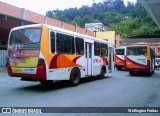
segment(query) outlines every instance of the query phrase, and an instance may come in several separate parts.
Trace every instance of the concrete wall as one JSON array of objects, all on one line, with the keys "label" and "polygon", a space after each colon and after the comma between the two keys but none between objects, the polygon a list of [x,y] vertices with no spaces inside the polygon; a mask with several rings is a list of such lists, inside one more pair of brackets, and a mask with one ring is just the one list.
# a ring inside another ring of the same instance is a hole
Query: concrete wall
[{"label": "concrete wall", "polygon": [[0,14],[4,14],[15,17],[15,18],[22,19],[28,21],[30,21],[36,23],[40,23],[44,24],[43,23],[58,27],[63,28],[68,30],[77,32],[83,34],[88,35],[93,37],[94,36],[94,32],[92,31],[87,30],[79,27],[73,26],[75,25],[68,24],[58,20],[47,17],[40,14],[35,13],[31,11],[27,10],[23,8],[22,9],[8,4],[1,2],[0,3]]}]

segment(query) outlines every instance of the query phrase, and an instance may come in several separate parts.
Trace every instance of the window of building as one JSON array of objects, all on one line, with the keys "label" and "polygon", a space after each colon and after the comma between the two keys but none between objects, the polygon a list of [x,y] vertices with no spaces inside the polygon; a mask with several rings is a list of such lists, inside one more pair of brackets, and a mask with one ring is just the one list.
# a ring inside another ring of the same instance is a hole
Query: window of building
[{"label": "window of building", "polygon": [[98,42],[94,42],[94,52],[95,56],[100,56],[100,43]]},{"label": "window of building", "polygon": [[81,38],[76,37],[75,39],[76,49],[76,54],[79,55],[83,55],[84,53],[84,40]]},{"label": "window of building", "polygon": [[54,53],[55,51],[55,33],[54,32],[50,32],[50,36],[51,44],[51,52]]},{"label": "window of building", "polygon": [[57,53],[60,53],[73,54],[75,53],[74,42],[74,37],[72,36],[67,35],[58,33],[56,35],[57,38],[56,43],[56,49]]}]

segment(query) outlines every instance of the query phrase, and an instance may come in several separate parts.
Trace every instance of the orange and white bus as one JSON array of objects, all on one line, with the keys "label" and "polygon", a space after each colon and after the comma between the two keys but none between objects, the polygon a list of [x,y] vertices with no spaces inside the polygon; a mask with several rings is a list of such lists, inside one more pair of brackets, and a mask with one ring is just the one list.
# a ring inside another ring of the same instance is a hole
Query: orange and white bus
[{"label": "orange and white bus", "polygon": [[10,31],[9,39],[8,44],[8,60],[7,67],[9,75],[15,77],[20,77],[24,80],[28,80],[30,81],[34,80],[39,81],[42,83],[48,83],[59,80],[68,80],[72,86],[78,85],[80,78],[92,76],[98,76],[102,78],[108,74],[106,73],[112,72],[114,68],[114,63],[113,59],[114,51],[113,44],[110,42],[85,35],[67,30],[60,28],[55,27],[44,24],[34,24],[32,25],[22,26],[14,28]]},{"label": "orange and white bus", "polygon": [[123,67],[124,69],[124,57],[126,49],[126,47],[120,47],[115,49],[114,60],[115,65],[114,65],[117,69],[118,70],[122,70]]},{"label": "orange and white bus", "polygon": [[129,71],[130,76],[131,75],[134,75],[135,73],[140,72],[144,73],[144,72],[150,75],[153,73],[154,73],[155,67],[155,54],[154,50],[149,47],[149,45],[136,45],[134,46],[127,46],[126,49],[126,54],[124,60],[125,64],[124,65],[124,69],[125,71]]}]

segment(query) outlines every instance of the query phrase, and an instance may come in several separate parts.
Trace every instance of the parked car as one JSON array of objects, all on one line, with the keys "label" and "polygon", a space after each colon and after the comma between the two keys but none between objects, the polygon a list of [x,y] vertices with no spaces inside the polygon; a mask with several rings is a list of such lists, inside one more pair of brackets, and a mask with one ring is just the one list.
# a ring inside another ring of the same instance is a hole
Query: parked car
[{"label": "parked car", "polygon": [[160,58],[155,58],[155,68],[156,68],[160,67]]}]

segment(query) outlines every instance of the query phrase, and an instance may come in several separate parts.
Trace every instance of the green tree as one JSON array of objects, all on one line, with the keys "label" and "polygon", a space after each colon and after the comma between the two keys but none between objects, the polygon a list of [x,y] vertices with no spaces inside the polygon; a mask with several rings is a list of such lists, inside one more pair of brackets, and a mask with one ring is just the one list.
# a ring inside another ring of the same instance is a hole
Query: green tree
[{"label": "green tree", "polygon": [[92,6],[88,6],[84,5],[78,9],[79,8],[71,8],[63,10],[63,11],[58,9],[51,11],[49,11],[45,14],[49,17],[57,19],[71,24],[79,26],[83,28],[84,28],[86,22],[87,23],[102,23],[108,27],[109,29],[107,30],[113,30],[118,32],[122,35],[123,39],[131,36],[158,35],[160,36],[160,31],[151,18],[144,8],[141,4],[139,0],[135,3],[135,4],[131,2],[127,2],[127,3],[126,7],[123,0],[104,0],[103,2],[99,3],[93,3]]}]

